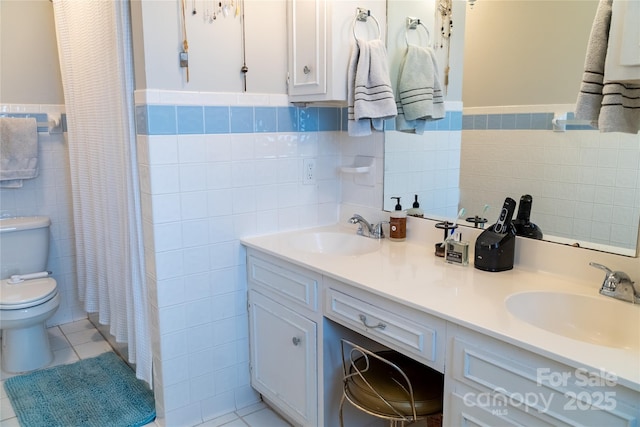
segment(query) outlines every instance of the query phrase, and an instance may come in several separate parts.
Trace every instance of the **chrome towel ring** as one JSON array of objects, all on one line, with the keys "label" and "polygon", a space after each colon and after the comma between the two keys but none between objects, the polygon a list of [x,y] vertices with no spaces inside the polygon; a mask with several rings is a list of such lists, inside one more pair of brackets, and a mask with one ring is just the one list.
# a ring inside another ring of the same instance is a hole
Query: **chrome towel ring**
[{"label": "chrome towel ring", "polygon": [[352,27],[354,39],[358,40],[356,33],[356,24],[359,20],[359,22],[364,22],[364,23],[368,22],[368,18],[372,19],[376,25],[378,34],[377,39],[380,39],[381,35],[380,25],[377,19],[371,14],[370,10],[358,7],[356,10],[356,15],[353,22]]},{"label": "chrome towel ring", "polygon": [[425,32],[427,37],[427,41],[426,45],[429,46],[430,44],[430,34],[428,28],[423,24],[419,18],[407,17],[406,19],[405,40],[408,47],[410,45],[408,37],[409,30],[417,30],[418,27],[422,27]]}]

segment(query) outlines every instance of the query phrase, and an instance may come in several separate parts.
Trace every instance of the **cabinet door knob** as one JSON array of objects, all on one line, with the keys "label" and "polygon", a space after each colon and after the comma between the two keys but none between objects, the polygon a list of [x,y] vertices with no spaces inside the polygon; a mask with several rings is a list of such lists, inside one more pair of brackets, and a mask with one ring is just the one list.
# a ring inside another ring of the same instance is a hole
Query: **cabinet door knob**
[{"label": "cabinet door knob", "polygon": [[301,339],[297,337],[293,337],[292,340],[292,342],[294,346],[298,346],[300,344],[301,340]]},{"label": "cabinet door knob", "polygon": [[309,74],[311,71],[311,69],[307,66],[305,65],[303,69],[304,74]]},{"label": "cabinet door knob", "polygon": [[386,324],[380,322],[376,325],[372,325],[367,323],[367,318],[365,315],[361,314],[359,316],[360,321],[361,320],[365,327],[372,329],[376,329],[377,328],[382,330],[386,328]]}]

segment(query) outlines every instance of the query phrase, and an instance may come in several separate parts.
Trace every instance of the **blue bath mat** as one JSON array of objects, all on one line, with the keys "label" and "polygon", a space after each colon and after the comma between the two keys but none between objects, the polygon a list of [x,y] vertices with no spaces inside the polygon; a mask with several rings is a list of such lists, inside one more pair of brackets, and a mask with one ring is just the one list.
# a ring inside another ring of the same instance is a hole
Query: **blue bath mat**
[{"label": "blue bath mat", "polygon": [[72,364],[58,366],[6,379],[4,386],[21,426],[27,427],[108,427],[142,426],[156,419],[153,394],[144,382],[137,379],[129,366],[113,352],[108,352],[94,358],[84,359]]}]

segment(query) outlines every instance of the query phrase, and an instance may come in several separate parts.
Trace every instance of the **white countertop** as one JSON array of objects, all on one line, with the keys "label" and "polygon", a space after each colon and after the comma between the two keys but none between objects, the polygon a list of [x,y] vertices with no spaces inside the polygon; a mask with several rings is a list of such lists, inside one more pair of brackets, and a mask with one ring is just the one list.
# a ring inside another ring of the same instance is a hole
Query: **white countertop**
[{"label": "white countertop", "polygon": [[[314,231],[341,231],[353,234],[353,228],[330,226],[241,239],[243,244],[320,273],[345,283],[515,345],[563,363],[585,367],[597,373],[602,369],[617,376],[619,384],[640,392],[640,350],[620,349],[587,343],[567,338],[530,325],[512,315],[505,307],[505,298],[514,293],[536,290],[572,293],[613,300],[598,294],[598,285],[574,280],[568,277],[521,269],[516,266],[513,270],[495,273],[482,271],[473,267],[471,258],[468,266],[450,265],[434,255],[432,245],[381,240],[379,250],[358,256],[339,256],[306,252],[293,247],[290,243],[293,236]],[[640,305],[638,305],[638,321],[633,324],[619,326],[637,329],[640,338]],[[620,304],[630,304],[622,301],[614,301]]]}]

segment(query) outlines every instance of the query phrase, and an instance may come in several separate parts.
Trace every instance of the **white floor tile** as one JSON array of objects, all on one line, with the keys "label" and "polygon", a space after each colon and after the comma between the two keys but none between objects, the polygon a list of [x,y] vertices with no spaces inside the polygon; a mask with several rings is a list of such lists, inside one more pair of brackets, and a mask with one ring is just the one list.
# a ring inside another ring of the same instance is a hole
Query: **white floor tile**
[{"label": "white floor tile", "polygon": [[237,419],[226,424],[224,424],[220,427],[247,427],[247,425],[243,420],[238,418],[239,419]]},{"label": "white floor tile", "polygon": [[290,427],[290,424],[284,420],[277,414],[270,409],[266,408],[243,417],[243,420],[251,427]]},{"label": "white floor tile", "polygon": [[267,408],[267,407],[266,403],[260,402],[253,405],[247,406],[247,407],[236,410],[236,414],[240,417],[243,417],[254,412]]},{"label": "white floor tile", "polygon": [[51,349],[54,351],[67,348],[71,348],[71,345],[65,336],[62,332],[58,327],[48,329],[48,335]]},{"label": "white floor tile", "polygon": [[60,365],[73,363],[79,360],[78,356],[71,346],[63,349],[55,350],[54,353],[54,360],[50,366],[56,366]]},{"label": "white floor tile", "polygon": [[17,418],[15,417],[8,419],[1,422],[2,427],[20,427],[20,425]]},{"label": "white floor tile", "polygon": [[77,321],[68,323],[59,326],[60,329],[66,334],[70,333],[77,332],[88,329],[95,329],[92,323],[87,319]]},{"label": "white floor tile", "polygon": [[108,351],[112,351],[112,349],[107,342],[103,340],[104,341],[98,342],[94,342],[86,343],[74,346],[74,348],[80,359],[84,359],[94,357]]},{"label": "white floor tile", "polygon": [[4,397],[0,399],[0,420],[2,420],[2,426],[4,427],[4,421],[8,419],[13,418],[16,416],[10,401],[8,397]]},{"label": "white floor tile", "polygon": [[209,420],[197,426],[199,427],[218,427],[223,426],[229,423],[238,419],[238,416],[234,413],[230,413],[214,419]]},{"label": "white floor tile", "polygon": [[104,339],[100,333],[94,328],[90,329],[85,329],[85,330],[68,333],[65,333],[66,337],[71,345],[75,346],[86,343],[98,341],[104,341]]}]

